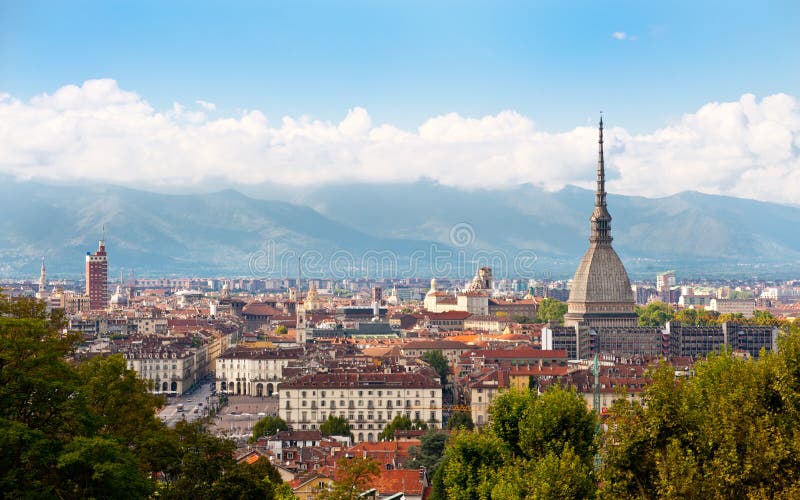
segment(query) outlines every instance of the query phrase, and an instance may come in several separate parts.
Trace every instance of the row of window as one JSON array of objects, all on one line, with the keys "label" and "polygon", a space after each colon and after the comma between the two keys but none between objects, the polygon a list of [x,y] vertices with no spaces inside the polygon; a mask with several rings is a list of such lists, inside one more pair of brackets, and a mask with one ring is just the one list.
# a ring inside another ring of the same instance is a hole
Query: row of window
[{"label": "row of window", "polygon": [[[380,390],[376,391],[366,390],[367,396],[372,396],[374,391],[378,397],[382,397],[384,391]],[[359,389],[357,392],[358,397],[363,397],[365,391]],[[308,391],[301,391],[301,397],[305,399],[308,395]],[[393,396],[393,391],[388,389],[386,392],[386,396]],[[326,397],[326,391],[323,390],[319,392],[321,397]],[[436,397],[436,391],[432,390],[430,392],[430,397]],[[356,391],[350,390],[349,392],[349,396],[354,396]],[[411,394],[411,390],[406,390],[404,395],[408,396]],[[291,395],[290,392],[286,390],[286,397],[290,399]],[[345,391],[340,391],[340,397],[345,397]],[[416,390],[416,397],[420,397],[420,392],[422,391]],[[402,390],[398,390],[397,395],[402,397]],[[316,391],[311,391],[311,396],[316,396]]]},{"label": "row of window", "polygon": [[[301,400],[301,406],[304,407],[309,406],[307,400]],[[331,399],[329,407],[332,408],[336,408],[336,402]],[[346,407],[345,400],[339,400],[339,407]],[[421,400],[414,400],[414,407],[417,407],[421,405]],[[373,401],[369,399],[367,406],[369,408],[374,408]],[[364,405],[364,401],[359,399],[357,406],[362,408]],[[396,407],[402,407],[402,400],[396,400]],[[327,402],[323,399],[320,403],[320,407],[325,407]],[[411,407],[411,400],[406,400],[405,403],[406,407]],[[393,408],[392,401],[387,401],[387,408]],[[356,407],[355,403],[351,400],[349,403],[348,407]],[[430,400],[430,407],[436,406],[435,400]],[[384,402],[380,399],[377,406],[382,407]],[[310,406],[316,408],[316,401],[312,401]],[[290,408],[290,401],[286,401],[286,408]]]},{"label": "row of window", "polygon": [[[356,422],[363,422],[373,420],[380,422],[387,422],[392,420],[394,416],[399,416],[405,414],[407,418],[417,420],[422,420],[422,411],[414,411],[413,416],[411,411],[397,413],[387,412],[385,421],[382,412],[377,412],[377,418],[373,413],[368,413],[365,420],[364,414],[359,413],[357,416],[353,413],[339,412],[339,418],[346,418],[350,424],[351,429],[362,429],[364,424],[359,424]],[[300,414],[300,422],[309,422],[309,413],[303,410]],[[436,411],[431,411],[429,421],[438,421]],[[327,412],[321,412],[319,421],[324,422],[328,417]],[[286,412],[286,422],[292,422],[292,412]],[[317,421],[317,412],[310,412],[311,421]],[[367,422],[367,428],[372,429],[374,424]],[[332,412],[331,416],[336,416]],[[311,428],[316,428],[313,424]],[[382,427],[377,424],[377,428]]]}]

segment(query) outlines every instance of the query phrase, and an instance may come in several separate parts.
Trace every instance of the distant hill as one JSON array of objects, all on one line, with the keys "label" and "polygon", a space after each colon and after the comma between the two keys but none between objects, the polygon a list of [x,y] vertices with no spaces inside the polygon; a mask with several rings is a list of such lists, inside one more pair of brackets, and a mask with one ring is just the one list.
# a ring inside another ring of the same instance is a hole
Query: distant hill
[{"label": "distant hill", "polygon": [[[571,273],[588,244],[589,218],[594,201],[593,191],[570,186],[554,193],[528,184],[505,190],[495,189],[464,191],[425,181],[407,184],[325,186],[296,197],[295,202],[308,205],[334,220],[345,221],[362,230],[383,237],[410,237],[446,241],[450,227],[463,221],[473,225],[478,245],[492,248],[528,248],[540,254],[544,268],[551,267],[556,274]],[[772,203],[692,192],[684,192],[668,197],[653,199],[610,194],[608,198],[615,248],[631,270],[648,274],[665,266],[684,268],[687,272],[702,271],[735,275],[737,269],[746,268],[746,275],[758,274],[758,269],[790,273],[800,269],[800,208]]]},{"label": "distant hill", "polygon": [[[378,261],[389,252],[397,256],[405,275],[446,274],[456,263],[464,268],[457,274],[470,274],[476,264],[474,252],[503,252],[511,257],[523,251],[537,254],[536,275],[570,276],[586,248],[593,193],[573,186],[551,193],[529,184],[510,189],[463,191],[427,181],[405,184],[364,184],[334,185],[285,194],[293,202],[258,199],[259,188],[248,187],[251,198],[231,189],[209,194],[167,195],[113,186],[61,186],[9,181],[0,184],[0,276],[36,276],[40,256],[46,256],[50,273],[77,276],[83,272],[83,254],[95,249],[105,223],[112,271],[121,267],[141,274],[226,275],[296,275],[297,255],[307,252],[304,263],[318,257],[326,261],[321,270],[365,267],[361,258],[368,253]],[[800,269],[800,208],[693,192],[686,192],[659,199],[608,195],[615,246],[632,275],[651,277],[655,271],[671,268],[709,276],[762,275],[787,275]],[[448,253],[451,266],[432,271],[430,256],[437,252]],[[265,263],[265,242],[274,243],[273,262]],[[469,232],[467,241],[454,240],[453,228]],[[376,272],[360,268],[362,275]],[[418,267],[414,259],[426,262]]]},{"label": "distant hill", "polygon": [[[231,190],[195,195],[166,195],[112,186],[52,186],[33,183],[3,183],[0,190],[0,275],[15,275],[37,273],[40,256],[46,256],[49,272],[64,275],[80,275],[83,271],[85,253],[96,249],[104,224],[111,268],[135,269],[142,274],[228,275],[297,275],[297,257],[308,251],[305,262],[343,250],[360,254],[370,249],[396,249],[397,253],[409,254],[415,248],[430,243],[370,236],[350,226],[333,221],[310,208],[284,202],[253,199]],[[268,242],[274,249],[272,262],[266,262]]]}]

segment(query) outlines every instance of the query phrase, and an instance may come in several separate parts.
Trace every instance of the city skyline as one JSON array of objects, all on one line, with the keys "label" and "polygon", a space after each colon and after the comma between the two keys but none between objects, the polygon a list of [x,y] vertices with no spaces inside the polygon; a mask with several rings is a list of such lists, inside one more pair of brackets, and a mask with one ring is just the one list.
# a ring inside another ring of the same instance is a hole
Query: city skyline
[{"label": "city skyline", "polygon": [[723,10],[687,2],[655,7],[620,2],[609,5],[489,5],[355,4],[235,5],[198,4],[192,10],[178,4],[44,4],[3,4],[0,70],[0,118],[16,126],[0,129],[0,175],[26,179],[117,184],[173,192],[194,192],[241,185],[302,187],[347,182],[411,182],[423,178],[464,189],[509,187],[527,182],[554,191],[566,185],[591,186],[591,140],[598,111],[607,111],[608,188],[611,193],[664,196],[687,190],[795,204],[800,197],[800,118],[798,69],[790,60],[800,40],[791,27],[799,7],[787,1],[763,6],[741,2]]}]

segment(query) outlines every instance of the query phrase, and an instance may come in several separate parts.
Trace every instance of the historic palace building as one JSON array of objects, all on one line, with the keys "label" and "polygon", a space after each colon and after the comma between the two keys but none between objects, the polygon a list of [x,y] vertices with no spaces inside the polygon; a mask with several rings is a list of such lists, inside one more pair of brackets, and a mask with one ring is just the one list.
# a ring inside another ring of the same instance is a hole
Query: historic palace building
[{"label": "historic palace building", "polygon": [[597,171],[597,184],[595,196],[595,207],[590,219],[591,225],[590,244],[575,273],[568,301],[568,311],[564,318],[564,324],[568,326],[587,325],[591,327],[633,327],[637,325],[634,297],[626,270],[611,244],[610,223],[612,219],[607,208],[606,199],[603,143],[603,124],[601,116],[599,127],[599,147]]}]

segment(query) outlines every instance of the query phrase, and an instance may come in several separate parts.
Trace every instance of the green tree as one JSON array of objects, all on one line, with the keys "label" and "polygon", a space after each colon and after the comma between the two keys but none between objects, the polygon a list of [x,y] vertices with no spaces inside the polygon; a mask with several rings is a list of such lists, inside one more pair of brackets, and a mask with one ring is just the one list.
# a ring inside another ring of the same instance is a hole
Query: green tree
[{"label": "green tree", "polygon": [[369,484],[380,475],[380,466],[378,462],[369,458],[357,457],[355,458],[347,458],[338,460],[335,465],[335,474],[336,478],[330,489],[321,491],[316,498],[320,500],[354,500],[358,499],[360,494],[367,489]]},{"label": "green tree", "polygon": [[447,440],[447,435],[439,430],[431,429],[420,438],[421,443],[419,447],[414,447],[410,448],[409,452],[411,459],[406,462],[405,469],[417,469],[424,466],[430,474],[434,473],[442,458]]},{"label": "green tree", "polygon": [[752,321],[754,324],[763,325],[778,325],[779,321],[767,310],[756,310],[753,314]]},{"label": "green tree", "polygon": [[[33,314],[39,316],[35,318],[13,317],[0,317],[0,489],[7,497],[32,497],[53,495],[53,491],[63,486],[63,475],[57,465],[60,453],[75,436],[93,434],[93,419],[86,407],[85,399],[79,390],[81,381],[73,367],[64,360],[71,350],[74,338],[60,336],[54,327],[45,317],[43,308],[29,308],[29,312],[8,303],[0,296],[0,303],[6,315]],[[33,303],[24,301],[26,307]]]},{"label": "green tree", "polygon": [[537,316],[537,321],[541,323],[549,322],[555,325],[563,323],[563,318],[567,311],[567,304],[558,300],[549,298],[545,298],[539,306]]},{"label": "green tree", "polygon": [[674,310],[670,305],[663,302],[652,302],[643,308],[637,306],[638,322],[639,326],[650,326],[661,327],[665,326],[668,321],[672,320],[675,314]]},{"label": "green tree", "polygon": [[[207,433],[202,423],[179,422],[174,430],[166,428],[153,414],[163,401],[150,393],[148,383],[137,378],[120,356],[100,357],[81,363],[67,361],[79,339],[76,335],[59,333],[64,326],[63,315],[46,313],[42,303],[29,300],[11,301],[0,296],[0,488],[4,498],[147,498],[154,494],[166,498],[268,498],[280,483],[279,475],[269,464],[245,470],[233,460],[234,443]],[[156,485],[154,472],[162,480]],[[282,498],[289,498],[283,487]]]},{"label": "green tree", "polygon": [[447,428],[450,430],[460,429],[469,430],[474,430],[474,424],[470,413],[465,411],[458,411],[453,413],[449,420],[448,419]]},{"label": "green tree", "polygon": [[447,359],[443,354],[441,350],[429,350],[420,358],[430,365],[439,375],[442,386],[448,385],[448,375],[450,372],[450,367]]},{"label": "green tree", "polygon": [[685,308],[677,312],[674,317],[674,321],[689,325],[704,326],[712,325],[716,324],[719,314],[714,311]]},{"label": "green tree", "polygon": [[344,417],[331,415],[320,425],[320,431],[323,435],[330,436],[337,436],[352,437],[352,433],[348,422]]},{"label": "green tree", "polygon": [[796,452],[800,444],[797,429],[800,424],[800,368],[800,336],[788,336],[781,340],[778,353],[767,353],[758,360],[744,360],[724,351],[695,364],[695,375],[688,379],[676,377],[674,369],[665,363],[653,372],[642,402],[618,401],[612,405],[607,423],[609,429],[602,439],[601,496],[609,498],[657,497],[726,498],[792,498],[800,489],[800,458]]},{"label": "green tree", "polygon": [[461,431],[454,434],[445,452],[445,460],[441,467],[440,489],[439,498],[468,498],[472,499],[491,498],[491,493],[498,480],[498,473],[513,458],[506,443],[492,432],[477,432]]},{"label": "green tree", "polygon": [[213,483],[210,493],[213,498],[237,500],[248,499],[271,500],[278,497],[282,481],[278,472],[267,459],[263,457],[251,464],[241,463],[233,466],[221,477]]},{"label": "green tree", "polygon": [[539,459],[551,453],[558,456],[568,447],[588,465],[593,459],[595,452],[594,440],[596,427],[595,414],[589,410],[583,397],[573,389],[566,389],[559,386],[555,386],[530,401],[519,422],[519,450],[527,457]]},{"label": "green tree", "polygon": [[537,460],[516,459],[513,463],[500,469],[498,479],[492,490],[492,498],[508,500],[516,499],[521,500],[532,498],[548,499],[552,498],[563,499],[579,499],[594,498],[595,486],[591,467],[579,456],[572,451],[571,447],[567,446],[562,453],[549,452]]},{"label": "green tree", "polygon": [[391,422],[390,422],[379,435],[377,439],[390,441],[394,439],[396,430],[410,430],[414,429],[423,430],[427,430],[427,424],[419,420],[412,421],[409,417],[403,414],[400,414],[395,416]]},{"label": "green tree", "polygon": [[151,493],[154,485],[139,473],[136,456],[126,447],[111,439],[96,436],[94,437],[76,437],[67,444],[59,457],[57,466],[64,478],[57,488],[56,493],[59,498],[145,498]]},{"label": "green tree", "polygon": [[250,442],[256,442],[260,437],[267,436],[272,436],[279,431],[288,430],[288,426],[285,421],[278,416],[273,416],[270,415],[260,418],[257,423],[254,425]]},{"label": "green tree", "polygon": [[497,396],[489,409],[490,417],[489,426],[496,436],[503,440],[514,455],[520,454],[519,442],[520,432],[520,427],[524,414],[535,399],[537,394],[529,390],[520,390],[512,389]]},{"label": "green tree", "polygon": [[104,358],[100,357],[93,358],[77,366],[79,376],[83,382],[80,391],[85,398],[91,412],[99,417],[95,422],[96,430],[103,435],[116,437],[124,446],[136,446],[141,437],[160,428],[161,424],[155,415],[155,410],[164,404],[164,398],[149,393],[150,383],[137,377],[134,371],[127,369],[125,360],[120,354]]},{"label": "green tree", "polygon": [[278,335],[286,335],[288,332],[288,330],[286,326],[284,325],[279,325],[275,330],[275,334]]},{"label": "green tree", "polygon": [[192,422],[179,421],[174,429],[179,445],[179,455],[180,465],[176,479],[163,494],[169,498],[197,498],[202,499],[213,498],[210,492],[214,484],[236,465],[233,455],[237,445],[230,440],[221,439],[207,433],[203,423],[198,421]]}]

